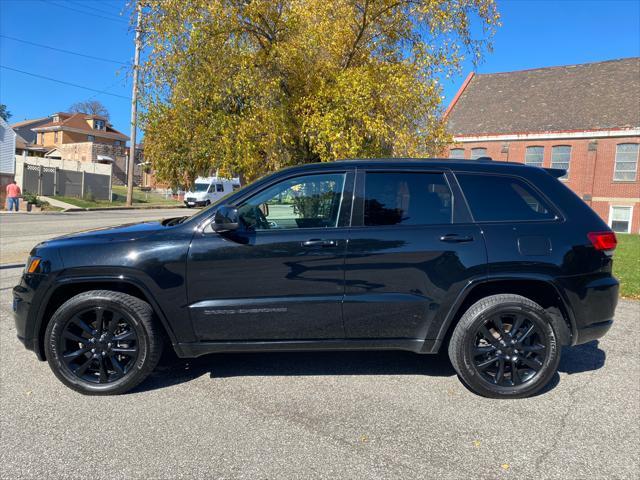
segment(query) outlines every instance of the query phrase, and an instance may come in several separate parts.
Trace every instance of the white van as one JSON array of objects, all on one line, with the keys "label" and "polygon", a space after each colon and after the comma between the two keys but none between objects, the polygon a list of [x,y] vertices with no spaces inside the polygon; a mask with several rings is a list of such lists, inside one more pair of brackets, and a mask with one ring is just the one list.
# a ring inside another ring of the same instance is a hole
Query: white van
[{"label": "white van", "polygon": [[198,177],[195,181],[193,189],[185,193],[184,200],[185,205],[189,208],[197,206],[207,206],[225,196],[240,188],[240,182],[239,178],[235,178],[229,179],[215,176],[213,177]]}]

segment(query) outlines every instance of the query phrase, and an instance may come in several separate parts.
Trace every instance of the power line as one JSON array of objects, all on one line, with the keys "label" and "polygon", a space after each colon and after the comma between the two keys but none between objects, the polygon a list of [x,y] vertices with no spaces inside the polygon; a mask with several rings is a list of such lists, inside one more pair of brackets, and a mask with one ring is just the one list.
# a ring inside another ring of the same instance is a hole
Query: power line
[{"label": "power line", "polygon": [[86,0],[65,0],[68,2],[66,3],[75,4],[76,6],[80,5],[84,8],[89,8],[92,10],[102,13],[106,15],[113,16],[119,19],[123,19],[120,15],[112,13],[114,11],[109,11],[95,7],[95,3],[99,2],[105,4],[103,3],[107,3],[102,0],[99,0],[92,2],[94,4],[89,7],[85,7],[85,4],[89,2]]},{"label": "power line", "polygon": [[130,100],[130,97],[125,96],[95,89],[81,85],[76,84],[56,79],[50,77],[44,76],[2,65],[0,65],[0,68],[20,73],[37,78],[43,79],[54,82],[90,91],[96,92],[100,94],[108,95],[129,100]]},{"label": "power line", "polygon": [[109,90],[116,85],[122,82],[122,77],[99,92],[95,93],[86,100],[90,100],[102,94],[109,94],[108,91]]},{"label": "power line", "polygon": [[88,12],[83,10],[59,4],[50,0],[47,3],[43,0],[39,0],[47,5],[53,5],[62,8],[92,16],[120,23],[124,23],[128,24],[128,22],[118,18],[109,17],[105,15],[101,15],[93,13]]},{"label": "power line", "polygon": [[58,48],[38,43],[20,39],[6,35],[0,34],[0,37],[8,39],[30,45],[61,52],[73,55],[75,55],[91,59],[123,65],[128,65],[129,63],[114,60],[96,56],[88,55],[77,52],[72,51]]}]

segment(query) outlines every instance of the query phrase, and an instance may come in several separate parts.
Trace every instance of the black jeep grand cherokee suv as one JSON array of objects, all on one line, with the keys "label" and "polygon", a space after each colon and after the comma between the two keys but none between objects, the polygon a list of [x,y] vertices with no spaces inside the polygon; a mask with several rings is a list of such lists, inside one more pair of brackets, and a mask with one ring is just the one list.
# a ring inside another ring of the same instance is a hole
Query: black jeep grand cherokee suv
[{"label": "black jeep grand cherokee suv", "polygon": [[459,376],[470,389],[484,396],[511,398],[530,396],[545,386],[557,369],[561,346],[580,344],[602,336],[611,327],[619,286],[611,271],[616,238],[605,223],[557,178],[565,172],[492,161],[396,160],[348,161],[291,168],[266,177],[193,216],[85,232],[48,241],[34,247],[19,285],[13,289],[17,335],[68,386],[86,394],[113,394],[127,391],[145,379],[157,364],[166,338],[180,357],[194,357],[215,352],[329,349],[397,349],[430,354],[446,349]]}]

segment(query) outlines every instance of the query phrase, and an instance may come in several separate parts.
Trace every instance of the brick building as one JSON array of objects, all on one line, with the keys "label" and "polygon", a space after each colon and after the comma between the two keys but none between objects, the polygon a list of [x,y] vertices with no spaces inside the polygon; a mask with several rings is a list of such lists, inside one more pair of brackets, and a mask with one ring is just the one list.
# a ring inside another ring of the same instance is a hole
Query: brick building
[{"label": "brick building", "polygon": [[544,167],[566,168],[569,174],[562,180],[600,215],[617,232],[640,233],[640,176],[638,172],[638,162],[640,139],[640,57],[595,63],[491,74],[469,74],[445,113],[455,143],[449,149],[449,157],[472,159],[486,155],[497,161],[514,161]]}]

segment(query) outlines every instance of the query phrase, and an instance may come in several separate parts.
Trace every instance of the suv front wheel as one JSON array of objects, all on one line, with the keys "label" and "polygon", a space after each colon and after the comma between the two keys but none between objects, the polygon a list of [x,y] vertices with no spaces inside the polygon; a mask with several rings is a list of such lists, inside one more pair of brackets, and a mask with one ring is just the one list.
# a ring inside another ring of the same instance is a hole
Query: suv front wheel
[{"label": "suv front wheel", "polygon": [[116,394],[128,391],[144,380],[158,364],[163,344],[161,334],[153,318],[153,311],[150,305],[140,299],[124,293],[104,290],[96,290],[82,293],[73,297],[58,308],[47,327],[45,335],[45,349],[47,360],[54,374],[67,386],[84,394],[97,395]]},{"label": "suv front wheel", "polygon": [[475,303],[465,312],[453,332],[449,346],[449,357],[458,375],[469,388],[482,396],[494,398],[521,398],[533,395],[547,385],[557,370],[560,358],[560,345],[550,317],[541,306],[527,298],[511,294],[500,294],[484,298]]}]

